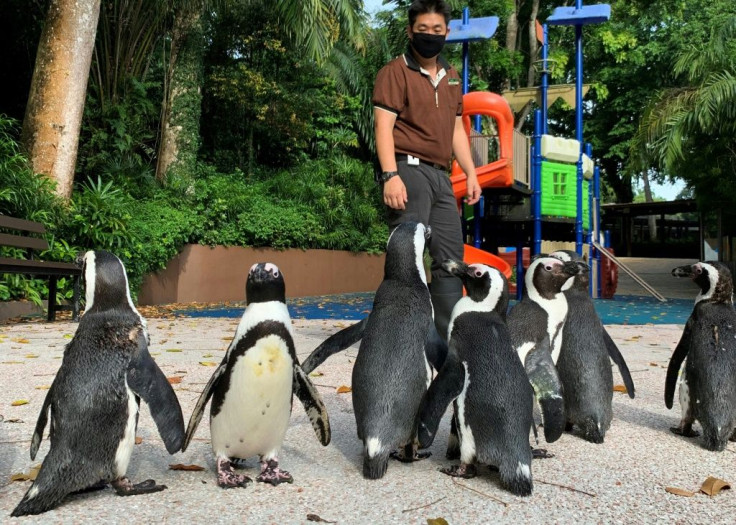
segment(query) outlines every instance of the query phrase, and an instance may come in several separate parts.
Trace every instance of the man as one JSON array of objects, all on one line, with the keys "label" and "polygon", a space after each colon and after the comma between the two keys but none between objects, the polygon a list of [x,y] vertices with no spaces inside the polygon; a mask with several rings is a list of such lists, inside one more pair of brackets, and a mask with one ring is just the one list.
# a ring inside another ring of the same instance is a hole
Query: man
[{"label": "man", "polygon": [[449,337],[447,330],[453,306],[462,295],[462,281],[441,268],[441,263],[448,258],[463,260],[463,244],[461,221],[447,172],[453,154],[467,176],[467,204],[477,203],[481,193],[471,155],[468,139],[462,124],[462,90],[458,74],[440,54],[449,31],[450,7],[444,0],[415,0],[409,7],[407,32],[410,42],[409,50],[382,68],[377,75],[372,100],[374,106],[376,145],[381,170],[380,181],[383,186],[383,199],[389,210],[388,222],[391,229],[402,222],[415,220],[429,225],[432,229],[429,251],[432,259],[430,288],[437,330],[445,340]]}]

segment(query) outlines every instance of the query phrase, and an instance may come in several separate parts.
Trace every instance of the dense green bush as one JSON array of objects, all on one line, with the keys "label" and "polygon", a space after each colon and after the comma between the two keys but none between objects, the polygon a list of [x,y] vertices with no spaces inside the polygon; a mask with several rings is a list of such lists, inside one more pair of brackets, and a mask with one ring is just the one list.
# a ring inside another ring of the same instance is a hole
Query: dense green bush
[{"label": "dense green bush", "polygon": [[[306,161],[293,168],[276,171],[262,169],[248,175],[237,169],[227,174],[220,173],[212,166],[202,165],[189,183],[175,184],[142,193],[118,182],[110,173],[76,184],[71,202],[64,206],[54,195],[53,186],[46,178],[33,173],[14,140],[17,132],[12,121],[0,118],[0,213],[42,222],[46,225],[51,249],[42,255],[44,259],[72,261],[76,253],[90,249],[106,249],[116,254],[125,262],[134,296],[146,274],[162,269],[187,243],[284,248],[318,248],[378,252],[385,248],[387,229],[381,215],[380,195],[372,180],[370,165],[339,154],[324,159]],[[24,298],[39,304],[48,293],[46,280],[7,274],[0,279],[0,300]],[[58,300],[71,298],[71,280],[59,279]],[[24,251],[7,248],[3,253],[20,257]]]}]

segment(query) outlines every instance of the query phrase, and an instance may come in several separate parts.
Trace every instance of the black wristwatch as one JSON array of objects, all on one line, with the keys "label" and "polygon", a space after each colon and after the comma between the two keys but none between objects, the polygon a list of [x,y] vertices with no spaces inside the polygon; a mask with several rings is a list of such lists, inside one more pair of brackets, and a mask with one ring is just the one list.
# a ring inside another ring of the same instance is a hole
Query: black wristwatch
[{"label": "black wristwatch", "polygon": [[380,174],[380,182],[384,183],[393,177],[398,175],[399,173],[396,171],[385,171]]}]

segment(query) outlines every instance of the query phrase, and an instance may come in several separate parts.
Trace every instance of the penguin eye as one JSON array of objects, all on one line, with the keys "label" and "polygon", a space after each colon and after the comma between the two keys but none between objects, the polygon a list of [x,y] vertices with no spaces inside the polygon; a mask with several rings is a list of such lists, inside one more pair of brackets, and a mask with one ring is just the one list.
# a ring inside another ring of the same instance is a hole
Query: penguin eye
[{"label": "penguin eye", "polygon": [[548,271],[552,271],[553,267],[554,266],[547,264],[549,265],[545,265],[545,270]]},{"label": "penguin eye", "polygon": [[280,271],[276,270],[273,272],[273,276],[276,278],[280,277],[279,276],[279,272]]},{"label": "penguin eye", "polygon": [[474,276],[477,278],[478,278],[482,277],[483,273],[481,270],[476,269],[474,272]]},{"label": "penguin eye", "polygon": [[703,273],[703,269],[700,267],[696,267],[695,269],[695,273],[698,275],[702,274]]}]

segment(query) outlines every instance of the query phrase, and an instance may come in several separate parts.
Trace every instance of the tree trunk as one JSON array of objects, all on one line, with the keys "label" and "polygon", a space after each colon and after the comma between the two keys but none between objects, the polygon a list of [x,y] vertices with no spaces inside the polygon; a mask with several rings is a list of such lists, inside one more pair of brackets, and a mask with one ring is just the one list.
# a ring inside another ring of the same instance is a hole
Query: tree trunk
[{"label": "tree trunk", "polygon": [[100,0],[51,0],[40,39],[22,131],[21,141],[28,154],[34,171],[45,175],[56,182],[56,194],[67,200],[71,199],[81,123],[100,10]]},{"label": "tree trunk", "polygon": [[[518,24],[518,20],[517,16],[518,10],[518,0],[514,2],[513,10],[508,16],[506,28],[506,48],[510,57],[516,50],[517,46]],[[511,85],[511,78],[505,80],[504,89],[510,89]]]},{"label": "tree trunk", "polygon": [[540,0],[533,0],[532,7],[529,19],[528,32],[529,56],[529,64],[527,80],[527,87],[531,87],[535,86],[536,75],[535,62],[537,58],[538,48],[538,44],[536,36],[536,22],[539,9]]},{"label": "tree trunk", "polygon": [[[650,183],[647,171],[642,172],[642,177],[644,189],[645,202],[653,202],[653,198],[650,186]],[[657,215],[648,215],[649,238],[652,242],[657,240],[657,232],[656,225]]]},{"label": "tree trunk", "polygon": [[198,2],[185,4],[184,8],[175,13],[172,35],[170,60],[167,76],[167,88],[162,110],[161,134],[156,173],[157,179],[163,182],[172,173],[190,176],[194,173],[200,142],[200,119],[201,113],[204,41],[202,23],[202,5]]},{"label": "tree trunk", "polygon": [[616,202],[621,203],[629,203],[633,202],[633,192],[631,182],[631,177],[627,175],[620,175],[618,167],[620,162],[616,159],[606,158],[600,160],[606,182],[616,194]]}]

